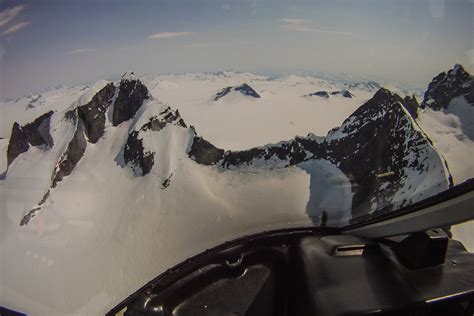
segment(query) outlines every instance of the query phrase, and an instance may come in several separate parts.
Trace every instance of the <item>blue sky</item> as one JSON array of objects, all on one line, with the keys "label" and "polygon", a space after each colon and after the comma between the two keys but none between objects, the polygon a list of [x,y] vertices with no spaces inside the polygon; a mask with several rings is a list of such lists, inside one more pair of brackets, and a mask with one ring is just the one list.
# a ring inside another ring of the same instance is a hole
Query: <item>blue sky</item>
[{"label": "blue sky", "polygon": [[12,98],[62,84],[68,85],[115,77],[130,69],[139,74],[152,74],[231,70],[247,71],[265,74],[300,72],[346,73],[366,77],[392,80],[423,88],[434,75],[460,62],[472,72],[474,63],[474,0],[333,0],[317,1],[281,0],[277,1],[247,0],[130,1],[94,0],[32,1],[0,0],[0,99]]}]

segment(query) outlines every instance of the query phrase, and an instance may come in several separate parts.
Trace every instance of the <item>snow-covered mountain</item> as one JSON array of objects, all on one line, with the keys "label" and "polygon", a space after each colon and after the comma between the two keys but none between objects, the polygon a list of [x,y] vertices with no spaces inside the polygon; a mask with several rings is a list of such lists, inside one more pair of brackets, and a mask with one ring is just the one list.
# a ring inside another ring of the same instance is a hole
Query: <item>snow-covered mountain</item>
[{"label": "snow-covered mountain", "polygon": [[455,183],[460,183],[468,179],[473,177],[474,163],[474,121],[474,77],[465,71],[461,65],[455,65],[453,69],[441,73],[433,79],[425,93],[424,99],[421,103],[417,121],[421,127],[433,142],[437,149],[446,159]]},{"label": "snow-covered mountain", "polygon": [[260,98],[260,96],[252,87],[245,83],[241,84],[241,85],[233,87],[227,87],[218,92],[213,100],[217,101],[221,98],[235,91],[243,95],[244,96],[246,96],[254,98]]},{"label": "snow-covered mountain", "polygon": [[[420,108],[415,97],[402,97],[371,82],[340,85],[316,78],[295,76],[273,79],[242,73],[195,74],[139,78],[128,72],[117,82],[101,81],[89,86],[63,88],[41,93],[41,103],[30,107],[31,97],[1,103],[0,145],[6,156],[1,166],[0,252],[9,266],[16,266],[10,274],[0,274],[1,299],[13,307],[32,306],[30,311],[42,314],[88,314],[107,311],[123,298],[168,267],[208,247],[243,234],[279,227],[314,225],[345,225],[355,218],[382,211],[389,212],[442,191],[464,180],[458,173],[472,165],[465,158],[464,147],[473,150],[471,124],[457,114],[472,110],[472,78],[458,65],[446,75],[435,77]],[[437,90],[449,83],[461,88],[447,98]],[[316,91],[327,91],[328,97],[307,97]],[[49,293],[40,289],[52,281]]]}]

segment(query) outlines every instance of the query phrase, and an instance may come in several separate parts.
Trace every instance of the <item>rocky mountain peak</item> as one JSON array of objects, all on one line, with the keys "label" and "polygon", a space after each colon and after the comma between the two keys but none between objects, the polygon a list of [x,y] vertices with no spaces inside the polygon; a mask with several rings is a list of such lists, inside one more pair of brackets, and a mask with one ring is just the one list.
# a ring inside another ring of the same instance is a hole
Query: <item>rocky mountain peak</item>
[{"label": "rocky mountain peak", "polygon": [[251,97],[255,98],[259,98],[261,97],[251,86],[246,83],[244,83],[238,86],[230,86],[223,89],[219,92],[216,95],[214,99],[216,101],[230,93],[232,91],[237,91],[241,93],[242,95]]},{"label": "rocky mountain peak", "polygon": [[329,98],[329,93],[326,91],[316,91],[318,92],[311,93],[307,96],[313,97],[311,96],[317,96],[325,98]]},{"label": "rocky mountain peak", "polygon": [[156,154],[153,150],[145,148],[143,143],[143,139],[149,132],[158,132],[169,126],[176,126],[184,128],[188,127],[182,118],[178,110],[172,110],[169,106],[159,113],[159,114],[149,117],[147,121],[129,134],[123,150],[123,159],[126,165],[132,168],[136,176],[143,176],[149,173],[152,169],[157,158]]},{"label": "rocky mountain peak", "polygon": [[121,78],[121,81],[131,81],[138,80],[136,76],[133,71],[128,71],[124,73]]},{"label": "rocky mountain peak", "polygon": [[85,126],[85,132],[88,139],[90,143],[95,143],[104,135],[106,116],[106,112],[109,107],[112,103],[116,88],[113,83],[109,83],[103,88],[93,96],[92,100],[88,103],[79,107],[78,108],[78,113]]},{"label": "rocky mountain peak", "polygon": [[249,96],[256,98],[260,98],[260,95],[250,86],[246,83],[244,83],[240,85],[236,87],[235,86],[235,91],[239,91],[240,92],[244,95]]},{"label": "rocky mountain peak", "polygon": [[119,91],[114,104],[112,124],[116,126],[123,122],[128,120],[134,116],[145,100],[151,99],[151,96],[146,86],[132,73],[125,73],[119,85]]},{"label": "rocky mountain peak", "polygon": [[470,105],[474,105],[474,77],[467,72],[461,65],[457,64],[454,67],[446,72],[443,72],[434,77],[429,85],[424,95],[424,99],[420,106],[422,108],[428,107],[434,110],[439,110],[443,108],[448,108],[450,101],[457,97],[463,96]]},{"label": "rocky mountain peak", "polygon": [[351,98],[354,96],[349,90],[345,89],[338,91],[326,92],[328,91],[318,91],[304,96],[309,97],[311,97],[316,96],[328,99],[331,96],[329,95],[334,96],[340,95],[346,98]]},{"label": "rocky mountain peak", "polygon": [[53,140],[50,131],[50,121],[54,111],[50,111],[38,117],[34,121],[23,126],[15,122],[12,128],[12,131],[7,152],[7,165],[10,165],[17,156],[25,152],[29,149],[30,145],[38,147],[43,145],[49,148],[53,146]]}]

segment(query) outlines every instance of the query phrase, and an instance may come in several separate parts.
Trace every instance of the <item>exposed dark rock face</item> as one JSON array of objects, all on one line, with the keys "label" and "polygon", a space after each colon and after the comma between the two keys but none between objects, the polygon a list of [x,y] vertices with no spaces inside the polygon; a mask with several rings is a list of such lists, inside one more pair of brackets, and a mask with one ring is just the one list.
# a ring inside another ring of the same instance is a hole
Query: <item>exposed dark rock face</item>
[{"label": "exposed dark rock face", "polygon": [[415,120],[418,116],[418,110],[420,106],[414,95],[410,96],[406,96],[404,99],[404,103],[403,104],[406,109]]},{"label": "exposed dark rock face", "polygon": [[41,206],[35,206],[35,207],[31,209],[28,213],[24,215],[20,223],[20,226],[24,226],[28,224],[33,217],[36,216],[41,209]]},{"label": "exposed dark rock face", "polygon": [[340,91],[335,91],[331,92],[331,95],[342,95],[344,97],[348,98],[352,98],[353,96],[354,95],[347,90],[345,89]]},{"label": "exposed dark rock face", "polygon": [[79,116],[83,122],[85,127],[85,133],[90,143],[95,143],[103,136],[105,128],[106,114],[107,110],[111,104],[115,91],[115,87],[111,82],[103,88],[98,92],[96,93],[90,102],[77,108]]},{"label": "exposed dark rock face", "polygon": [[71,110],[70,110],[65,113],[64,118],[66,120],[74,123],[75,124],[76,124],[78,119],[79,119],[77,114],[77,110],[75,109]]},{"label": "exposed dark rock face", "polygon": [[[84,154],[86,149],[87,143],[85,136],[85,129],[83,121],[80,119],[76,119],[76,128],[72,139],[68,145],[65,151],[58,162],[56,168],[53,173],[52,180],[52,188],[56,187],[58,183],[65,177],[70,175]],[[76,116],[78,115],[76,111]]]},{"label": "exposed dark rock face", "polygon": [[141,81],[132,77],[123,77],[120,83],[118,95],[114,104],[112,124],[116,126],[123,122],[128,120],[134,116],[145,100],[150,99],[151,97],[147,88]]},{"label": "exposed dark rock face", "polygon": [[22,153],[26,152],[29,148],[29,144],[25,134],[19,124],[15,122],[13,126],[11,135],[7,151],[7,165],[9,166],[13,161],[17,157]]},{"label": "exposed dark rock face", "polygon": [[214,99],[216,101],[228,94],[230,92],[231,92],[233,87],[227,87],[221,90],[221,91],[217,93]]},{"label": "exposed dark rock face", "polygon": [[377,91],[381,88],[380,84],[374,81],[369,81],[365,82],[359,82],[347,84],[344,85],[347,86],[347,89],[361,89],[369,91]]},{"label": "exposed dark rock face", "polygon": [[428,107],[434,110],[439,110],[443,108],[447,108],[452,99],[460,96],[464,96],[468,103],[474,106],[474,78],[467,72],[464,69],[461,65],[457,64],[454,68],[446,72],[441,73],[433,79],[424,95],[424,99],[419,107],[423,108]]},{"label": "exposed dark rock face", "polygon": [[309,96],[317,96],[325,98],[329,98],[329,93],[326,91],[317,91],[319,92],[310,93]]},{"label": "exposed dark rock face", "polygon": [[156,153],[145,149],[143,145],[143,137],[150,132],[158,132],[170,125],[187,128],[187,126],[181,117],[178,110],[173,110],[169,107],[168,107],[157,115],[150,117],[148,121],[137,130],[131,132],[129,135],[123,151],[124,162],[133,169],[136,176],[143,176],[149,173],[152,169],[155,163]]},{"label": "exposed dark rock face", "polygon": [[239,91],[240,92],[244,95],[253,97],[254,98],[260,98],[260,95],[251,87],[247,84],[245,83],[241,85],[236,87],[235,86],[235,91]]},{"label": "exposed dark rock face", "polygon": [[33,121],[33,122],[26,125],[22,128],[27,138],[29,143],[33,146],[47,145],[49,147],[53,146],[53,140],[51,136],[49,131],[50,123],[50,119],[53,113],[53,110],[42,115]]},{"label": "exposed dark rock face", "polygon": [[347,90],[342,90],[341,92],[342,96],[348,98],[352,98],[353,96],[354,95]]},{"label": "exposed dark rock face", "polygon": [[245,83],[243,84],[238,86],[232,87],[227,87],[223,89],[219,92],[216,95],[214,99],[216,101],[230,93],[232,91],[237,91],[246,96],[249,96],[255,98],[260,98],[260,96],[252,87]]},{"label": "exposed dark rock face", "polygon": [[315,153],[324,149],[321,142],[312,138],[305,138],[297,137],[292,140],[241,151],[225,151],[216,147],[201,137],[196,136],[188,154],[190,158],[201,164],[208,165],[213,165],[218,164],[219,168],[231,170],[235,170],[243,168],[255,169],[254,166],[259,162],[258,169],[264,170],[287,167],[301,162],[315,155]]},{"label": "exposed dark rock face", "polygon": [[162,112],[158,114],[160,115],[151,117],[148,122],[143,125],[140,129],[140,131],[148,131],[146,130],[158,131],[162,130],[166,126],[171,124],[180,126],[185,128],[187,127],[184,121],[181,117],[178,110],[173,111],[169,106]]},{"label": "exposed dark rock face", "polygon": [[50,121],[53,111],[51,111],[40,116],[31,123],[21,126],[15,122],[13,126],[8,148],[7,151],[7,163],[9,166],[18,155],[27,151],[30,145],[37,146],[46,145],[47,148],[52,147],[54,143],[50,131]]},{"label": "exposed dark rock face", "polygon": [[31,95],[27,97],[29,100],[29,102],[26,108],[27,110],[31,109],[44,105],[44,100],[42,100],[42,95],[40,94],[36,95]]},{"label": "exposed dark rock face", "polygon": [[352,98],[353,96],[354,95],[347,90],[345,88],[344,90],[338,91],[334,91],[329,93],[326,91],[320,91],[309,94],[308,96],[317,96],[325,98],[329,98],[331,94],[332,95],[334,96],[337,95],[341,95],[346,98]]},{"label": "exposed dark rock face", "polygon": [[154,161],[155,153],[144,150],[142,139],[138,138],[140,133],[137,131],[132,131],[129,135],[127,142],[124,148],[124,159],[125,163],[131,166],[134,171],[136,175],[145,175],[149,173],[154,165]]},{"label": "exposed dark rock face", "polygon": [[[237,166],[252,166],[255,162],[259,161],[260,168],[265,169],[282,168],[294,165],[303,161],[321,149],[320,145],[317,141],[304,138],[298,138],[298,137],[292,140],[262,147],[257,147],[241,151],[227,151],[224,156],[220,166],[226,169],[236,169]],[[266,164],[267,161],[271,163]],[[268,165],[266,167],[262,165]]]},{"label": "exposed dark rock face", "polygon": [[162,189],[166,189],[171,183],[171,179],[173,175],[173,173],[171,173],[168,178],[165,179],[162,184]]},{"label": "exposed dark rock face", "polygon": [[197,162],[197,163],[205,165],[213,165],[218,163],[222,159],[224,154],[224,150],[216,147],[201,137],[196,136],[193,141],[190,151],[188,153],[189,157]]},{"label": "exposed dark rock face", "polygon": [[44,195],[40,202],[34,207],[26,214],[25,214],[20,223],[20,226],[23,226],[28,224],[32,218],[38,214],[38,212],[40,212],[42,208],[42,206],[50,195],[50,190],[48,190]]}]

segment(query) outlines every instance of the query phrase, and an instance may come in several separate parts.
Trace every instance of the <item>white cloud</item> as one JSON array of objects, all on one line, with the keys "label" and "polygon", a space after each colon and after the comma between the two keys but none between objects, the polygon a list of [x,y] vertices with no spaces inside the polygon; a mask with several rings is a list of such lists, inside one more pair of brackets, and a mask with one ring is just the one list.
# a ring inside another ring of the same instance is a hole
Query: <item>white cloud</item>
[{"label": "white cloud", "polygon": [[24,6],[23,5],[19,5],[14,7],[8,8],[0,12],[0,27],[2,27],[6,25],[14,19],[24,8]]},{"label": "white cloud", "polygon": [[187,47],[194,48],[207,48],[212,46],[211,44],[203,43],[195,43],[187,45]]},{"label": "white cloud", "polygon": [[91,48],[79,48],[81,49],[77,49],[69,51],[68,54],[77,54],[89,52],[95,51],[97,49]]},{"label": "white cloud", "polygon": [[352,32],[337,31],[331,30],[322,29],[317,27],[313,24],[311,20],[303,19],[287,18],[283,18],[279,20],[282,28],[289,30],[303,32],[324,33],[328,34],[343,35],[352,35]]},{"label": "white cloud", "polygon": [[311,20],[301,19],[288,18],[284,18],[279,21],[286,25],[307,25],[311,24]]},{"label": "white cloud", "polygon": [[148,36],[149,39],[165,39],[178,37],[190,35],[192,33],[190,32],[159,32],[161,33],[156,33]]},{"label": "white cloud", "polygon": [[17,32],[23,29],[28,26],[32,22],[20,22],[18,23],[13,25],[9,27],[2,32],[0,34],[2,36],[4,36],[12,34]]}]

